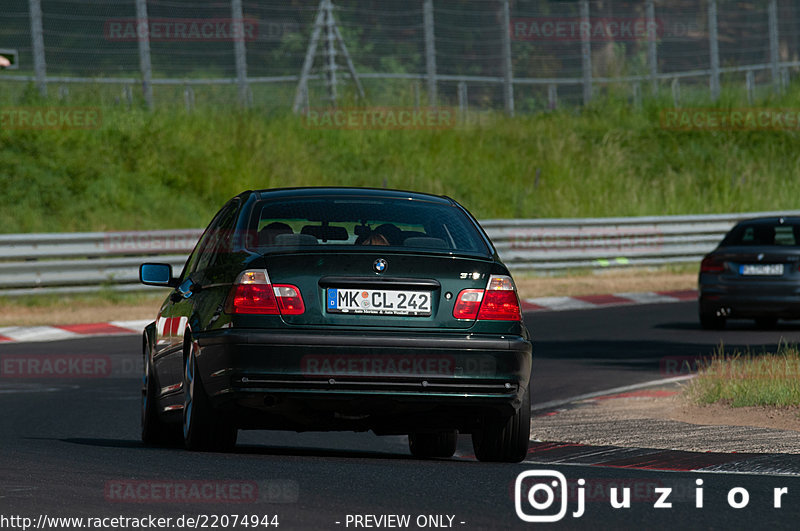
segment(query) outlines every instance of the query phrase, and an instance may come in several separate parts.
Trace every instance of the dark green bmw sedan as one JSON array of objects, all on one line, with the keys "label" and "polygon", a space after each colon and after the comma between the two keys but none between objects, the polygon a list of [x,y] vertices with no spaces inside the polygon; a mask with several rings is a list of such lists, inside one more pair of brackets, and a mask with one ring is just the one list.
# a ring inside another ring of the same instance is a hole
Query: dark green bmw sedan
[{"label": "dark green bmw sedan", "polygon": [[144,373],[142,392],[142,438],[146,443],[165,444],[181,441],[191,450],[228,450],[235,446],[238,430],[372,430],[378,435],[408,435],[411,454],[420,457],[452,457],[459,432],[470,434],[478,460],[520,462],[526,455],[529,441],[532,346],[522,319],[515,284],[478,222],[461,206],[450,198],[410,192],[354,188],[298,188],[247,191],[231,199],[214,217],[177,277],[167,264],[146,263],[140,267],[140,279],[144,284],[174,288],[143,335]]}]

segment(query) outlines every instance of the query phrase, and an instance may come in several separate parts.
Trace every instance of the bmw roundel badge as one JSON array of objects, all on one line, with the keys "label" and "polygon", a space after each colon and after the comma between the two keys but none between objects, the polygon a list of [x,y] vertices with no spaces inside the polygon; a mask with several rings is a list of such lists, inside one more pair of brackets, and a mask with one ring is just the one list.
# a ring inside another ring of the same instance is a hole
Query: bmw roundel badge
[{"label": "bmw roundel badge", "polygon": [[387,268],[387,264],[386,260],[381,258],[376,260],[373,265],[373,268],[375,272],[380,273],[384,272]]}]

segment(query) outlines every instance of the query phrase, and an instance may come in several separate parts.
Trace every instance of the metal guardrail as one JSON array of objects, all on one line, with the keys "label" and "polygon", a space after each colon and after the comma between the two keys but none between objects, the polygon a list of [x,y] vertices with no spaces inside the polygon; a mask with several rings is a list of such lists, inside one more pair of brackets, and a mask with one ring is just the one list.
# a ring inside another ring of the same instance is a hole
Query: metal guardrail
[{"label": "metal guardrail", "polygon": [[799,216],[800,211],[783,211],[712,215],[615,218],[490,220],[481,223],[493,242],[502,259],[512,270],[545,272],[569,269],[661,265],[665,264],[699,262],[704,255],[714,248],[733,225],[742,219],[767,216]]},{"label": "metal guardrail", "polygon": [[[765,216],[800,216],[800,211],[784,211],[715,215],[617,218],[488,220],[481,223],[509,268],[516,271],[551,272],[568,269],[643,266],[698,262],[704,254],[713,249],[732,225],[742,219]],[[27,234],[0,235],[0,295],[8,296],[41,293],[91,292],[103,289],[128,290],[149,289],[138,283],[138,266],[144,261],[168,262],[179,272],[202,231],[198,229],[161,231]]]}]

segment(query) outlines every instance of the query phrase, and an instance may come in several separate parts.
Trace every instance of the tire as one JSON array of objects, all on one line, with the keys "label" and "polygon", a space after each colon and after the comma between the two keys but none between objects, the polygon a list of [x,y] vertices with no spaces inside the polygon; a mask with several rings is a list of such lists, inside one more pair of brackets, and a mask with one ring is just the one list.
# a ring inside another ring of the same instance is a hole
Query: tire
[{"label": "tire", "polygon": [[174,423],[166,423],[158,416],[157,389],[152,366],[148,353],[148,346],[145,339],[144,346],[144,368],[141,399],[141,439],[145,444],[157,446],[175,446],[180,444],[181,440],[180,427]]},{"label": "tire", "polygon": [[703,329],[710,330],[723,330],[726,325],[726,318],[718,316],[713,313],[709,313],[701,312],[699,317],[701,326]]},{"label": "tire", "polygon": [[213,408],[203,386],[197,370],[195,356],[191,348],[186,357],[183,385],[184,389],[183,428],[183,434],[184,444],[187,449],[195,451],[215,451],[226,452],[235,448],[238,430],[232,425],[224,420]]},{"label": "tire", "polygon": [[755,319],[755,323],[757,328],[771,330],[776,328],[778,320],[778,318],[769,316],[761,317]]},{"label": "tire", "polygon": [[527,389],[523,397],[522,404],[513,416],[499,421],[495,419],[486,419],[483,428],[472,433],[473,448],[478,461],[493,462],[509,462],[514,463],[521,462],[527,455],[530,437],[530,389]]},{"label": "tire", "polygon": [[408,435],[409,444],[409,448],[412,455],[418,458],[448,458],[453,456],[456,449],[458,432],[454,430],[429,433],[412,433]]}]

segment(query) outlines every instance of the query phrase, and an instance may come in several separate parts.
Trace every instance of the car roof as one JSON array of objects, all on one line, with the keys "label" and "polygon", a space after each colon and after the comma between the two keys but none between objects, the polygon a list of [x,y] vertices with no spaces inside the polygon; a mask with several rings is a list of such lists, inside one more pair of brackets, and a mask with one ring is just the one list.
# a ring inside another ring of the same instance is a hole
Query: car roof
[{"label": "car roof", "polygon": [[274,199],[290,197],[306,197],[345,196],[402,199],[417,200],[449,205],[455,205],[454,201],[449,197],[409,191],[378,188],[344,187],[295,187],[293,188],[283,188],[256,190],[251,192],[257,194],[260,199]]},{"label": "car roof", "polygon": [[762,225],[785,224],[800,224],[800,217],[796,216],[773,216],[771,217],[751,218],[740,221],[737,225]]}]

